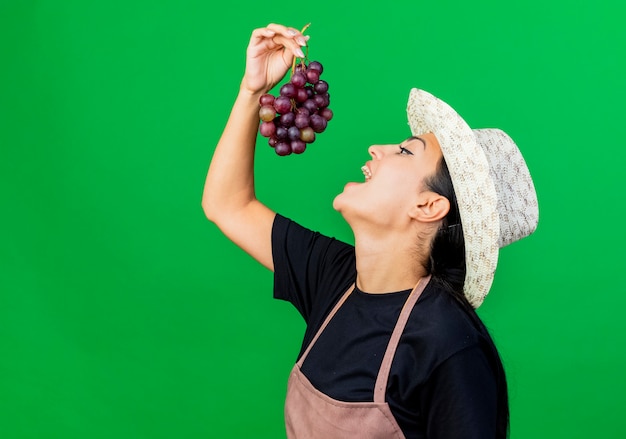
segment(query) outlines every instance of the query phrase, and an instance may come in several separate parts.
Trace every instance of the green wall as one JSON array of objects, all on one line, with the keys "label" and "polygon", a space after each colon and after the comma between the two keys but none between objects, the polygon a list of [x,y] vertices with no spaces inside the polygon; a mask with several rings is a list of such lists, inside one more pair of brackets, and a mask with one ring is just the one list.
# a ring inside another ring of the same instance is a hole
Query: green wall
[{"label": "green wall", "polygon": [[4,439],[41,438],[283,438],[282,410],[287,376],[299,347],[303,324],[293,307],[272,299],[272,275],[228,241],[205,218],[199,203],[206,171],[243,73],[245,48],[252,29],[274,21],[300,27],[310,21],[310,57],[323,62],[336,118],[302,156],[277,157],[262,138],[257,155],[259,197],[274,209],[320,231],[350,241],[350,231],[330,204],[347,180],[359,179],[368,144],[399,141],[409,135],[404,110],[410,87],[421,87],[451,103],[474,127],[501,127],[518,142],[533,174],[540,201],[540,225],[534,236],[503,249],[493,288],[480,312],[500,348],[509,376],[512,439],[626,437],[626,342],[624,265],[624,123],[626,38],[620,1],[413,1],[354,3],[320,0],[312,3],[239,1],[216,5],[206,1],[93,1],[5,0],[0,3],[0,436]]}]

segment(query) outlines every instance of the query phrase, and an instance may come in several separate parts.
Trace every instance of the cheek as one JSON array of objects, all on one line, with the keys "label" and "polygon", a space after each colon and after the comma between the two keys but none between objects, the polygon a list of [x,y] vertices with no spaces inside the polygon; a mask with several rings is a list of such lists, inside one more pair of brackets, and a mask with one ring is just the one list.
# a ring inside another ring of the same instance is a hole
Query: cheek
[{"label": "cheek", "polygon": [[386,191],[390,194],[403,198],[408,198],[419,193],[422,183],[417,172],[397,171],[390,171],[380,178],[376,181],[381,189]]},{"label": "cheek", "polygon": [[396,215],[410,208],[415,199],[418,192],[413,183],[409,181],[400,174],[397,174],[386,180],[377,186],[372,185],[369,198],[370,204],[383,216],[387,214]]}]

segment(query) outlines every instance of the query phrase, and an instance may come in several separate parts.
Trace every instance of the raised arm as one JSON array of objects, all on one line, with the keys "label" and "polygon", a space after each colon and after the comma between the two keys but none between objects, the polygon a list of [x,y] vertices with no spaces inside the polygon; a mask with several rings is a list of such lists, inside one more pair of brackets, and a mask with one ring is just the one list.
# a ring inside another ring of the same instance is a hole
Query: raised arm
[{"label": "raised arm", "polygon": [[215,223],[226,236],[266,267],[273,270],[271,243],[271,231],[275,213],[256,199],[254,183],[254,153],[259,123],[258,113],[260,96],[267,92],[283,78],[291,65],[294,56],[303,57],[301,46],[306,45],[306,39],[295,29],[271,23],[267,27],[254,30],[247,49],[246,66],[244,77],[227,123],[213,155],[206,179],[203,193],[202,206],[207,218]]}]

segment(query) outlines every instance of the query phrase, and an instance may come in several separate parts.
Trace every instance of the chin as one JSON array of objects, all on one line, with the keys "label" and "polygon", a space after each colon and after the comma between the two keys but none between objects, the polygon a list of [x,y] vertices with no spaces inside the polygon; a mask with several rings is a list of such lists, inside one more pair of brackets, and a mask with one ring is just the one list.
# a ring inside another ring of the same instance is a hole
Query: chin
[{"label": "chin", "polygon": [[333,209],[339,213],[348,224],[352,227],[352,221],[356,213],[353,208],[352,210],[349,205],[347,205],[341,193],[334,198],[333,204]]},{"label": "chin", "polygon": [[333,204],[332,202],[333,209],[341,213],[342,211],[342,197],[343,193],[344,192],[340,193],[333,199]]}]

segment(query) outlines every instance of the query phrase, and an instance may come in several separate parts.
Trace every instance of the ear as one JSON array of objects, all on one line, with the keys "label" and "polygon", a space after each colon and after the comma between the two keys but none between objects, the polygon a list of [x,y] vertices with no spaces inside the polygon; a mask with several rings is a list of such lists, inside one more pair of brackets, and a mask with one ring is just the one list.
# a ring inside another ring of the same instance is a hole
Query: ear
[{"label": "ear", "polygon": [[445,197],[432,191],[426,191],[421,193],[417,203],[409,212],[410,217],[418,221],[425,223],[430,223],[438,221],[444,218],[450,210],[450,201]]}]

